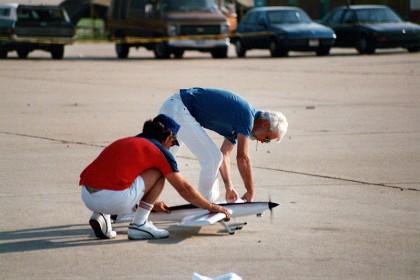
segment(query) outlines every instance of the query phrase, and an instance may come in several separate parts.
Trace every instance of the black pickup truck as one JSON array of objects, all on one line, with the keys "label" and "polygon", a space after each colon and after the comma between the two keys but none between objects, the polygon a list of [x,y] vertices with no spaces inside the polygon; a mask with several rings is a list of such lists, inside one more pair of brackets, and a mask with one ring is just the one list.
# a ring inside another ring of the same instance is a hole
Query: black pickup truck
[{"label": "black pickup truck", "polygon": [[43,50],[51,53],[52,59],[62,59],[64,55],[64,46],[68,44],[72,44],[76,33],[75,27],[70,21],[65,10],[58,6],[48,5],[26,5],[14,4],[0,4],[0,59],[7,57],[8,52],[12,51],[16,51],[19,58],[26,58],[31,51],[36,50]]}]

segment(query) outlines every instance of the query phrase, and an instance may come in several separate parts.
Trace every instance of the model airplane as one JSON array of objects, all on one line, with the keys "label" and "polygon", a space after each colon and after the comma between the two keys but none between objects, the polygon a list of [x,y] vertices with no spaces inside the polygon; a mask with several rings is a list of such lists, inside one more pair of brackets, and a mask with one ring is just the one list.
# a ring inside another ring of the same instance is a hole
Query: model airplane
[{"label": "model airplane", "polygon": [[[175,206],[167,208],[172,212],[169,214],[158,212],[152,212],[149,217],[150,220],[154,222],[173,222],[182,227],[197,227],[208,226],[219,222],[228,232],[229,234],[233,234],[247,224],[246,222],[239,222],[236,218],[245,216],[256,215],[259,217],[267,210],[271,210],[279,204],[272,202],[236,202],[234,203],[217,203],[220,205],[228,209],[231,215],[231,219],[227,222],[226,215],[222,213],[209,213],[208,210],[202,209],[190,204]],[[116,222],[126,222],[132,220],[133,215],[127,214],[127,216],[123,216],[113,217]]]}]

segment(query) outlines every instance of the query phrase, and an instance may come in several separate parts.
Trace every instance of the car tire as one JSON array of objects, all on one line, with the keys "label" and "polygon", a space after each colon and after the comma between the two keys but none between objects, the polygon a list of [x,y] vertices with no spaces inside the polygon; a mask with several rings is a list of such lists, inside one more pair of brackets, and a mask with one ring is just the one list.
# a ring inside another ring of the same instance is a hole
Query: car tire
[{"label": "car tire", "polygon": [[326,56],[330,54],[330,47],[322,47],[317,50],[316,51],[316,55],[319,56]]},{"label": "car tire", "polygon": [[362,36],[359,40],[357,44],[356,48],[360,55],[361,54],[373,54],[375,53],[375,49],[374,44],[373,42],[364,36]]},{"label": "car tire", "polygon": [[129,46],[127,44],[123,43],[117,43],[115,47],[116,53],[118,58],[121,59],[126,59],[128,57],[129,51]]},{"label": "car tire", "polygon": [[183,58],[184,53],[185,51],[181,49],[174,49],[176,50],[172,50],[172,52],[174,56],[176,59],[180,59]]},{"label": "car tire", "polygon": [[26,59],[28,56],[29,52],[30,51],[24,48],[19,48],[18,46],[18,49],[16,51],[18,55],[19,58],[22,59]]},{"label": "car tire", "polygon": [[228,47],[227,46],[225,47],[220,47],[216,48],[211,51],[211,54],[213,58],[227,58],[228,54],[227,56],[228,51]]},{"label": "car tire", "polygon": [[50,52],[53,59],[62,59],[64,56],[64,45],[53,45]]},{"label": "car tire", "polygon": [[408,46],[407,51],[411,53],[419,52],[420,51],[420,47],[409,47]]},{"label": "car tire", "polygon": [[169,59],[171,54],[171,52],[169,46],[164,42],[160,43],[158,43],[154,45],[154,54],[156,59]]},{"label": "car tire", "polygon": [[272,58],[273,57],[284,57],[288,56],[288,50],[280,47],[279,44],[276,39],[271,39],[269,45],[269,50]]},{"label": "car tire", "polygon": [[0,59],[4,59],[7,58],[8,51],[4,49],[1,48],[1,45],[0,47]]},{"label": "car tire", "polygon": [[235,48],[237,56],[237,57],[242,58],[246,56],[246,51],[247,51],[243,44],[242,40],[238,39],[235,43]]}]

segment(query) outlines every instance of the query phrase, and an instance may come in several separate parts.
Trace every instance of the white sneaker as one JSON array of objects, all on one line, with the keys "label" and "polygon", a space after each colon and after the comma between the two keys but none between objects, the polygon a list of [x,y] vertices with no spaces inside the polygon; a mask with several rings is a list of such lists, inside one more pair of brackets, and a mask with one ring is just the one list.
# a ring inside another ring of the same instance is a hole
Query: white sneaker
[{"label": "white sneaker", "polygon": [[156,228],[151,221],[146,221],[144,224],[140,225],[133,223],[130,224],[128,231],[128,238],[133,240],[148,239],[155,239],[166,238],[169,236],[169,232],[165,230]]},{"label": "white sneaker", "polygon": [[106,215],[99,213],[94,212],[91,217],[89,221],[89,223],[94,231],[95,234],[97,238],[102,239],[112,239],[116,237],[117,235],[115,231],[112,231],[111,223],[110,220],[109,215]]}]

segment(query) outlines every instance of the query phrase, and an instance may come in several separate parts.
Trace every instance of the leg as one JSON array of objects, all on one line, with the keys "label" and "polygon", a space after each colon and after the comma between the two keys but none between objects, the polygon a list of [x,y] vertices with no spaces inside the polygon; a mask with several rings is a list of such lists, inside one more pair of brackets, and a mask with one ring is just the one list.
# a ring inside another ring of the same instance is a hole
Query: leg
[{"label": "leg", "polygon": [[196,122],[188,125],[181,125],[181,128],[178,133],[179,136],[192,153],[196,156],[200,164],[200,172],[198,184],[198,190],[206,199],[212,202],[216,201],[219,196],[219,190],[218,173],[223,157],[219,149],[213,141],[199,124]]},{"label": "leg", "polygon": [[141,174],[144,183],[145,189],[144,194],[140,202],[139,201],[139,206],[136,211],[134,218],[133,223],[140,225],[146,222],[150,213],[153,208],[153,205],[163,190],[165,179],[162,175],[159,170],[155,169],[150,169]]},{"label": "leg", "polygon": [[[167,114],[176,120],[181,126],[181,127],[177,135],[179,143],[185,143],[192,153],[196,156],[200,163],[200,175],[198,185],[198,189],[202,195],[212,202],[216,201],[219,196],[218,171],[223,158],[219,148],[214,143],[201,126],[189,112],[182,102],[179,95],[174,95],[165,102],[160,109],[160,113]],[[172,147],[171,151],[175,156],[179,149],[178,147]]]},{"label": "leg", "polygon": [[143,197],[142,196],[142,201],[143,201],[150,204],[154,204],[160,195],[163,190],[165,179],[158,169],[151,169],[146,171],[140,176],[144,179],[143,180],[145,185],[145,189]]},{"label": "leg", "polygon": [[150,213],[153,208],[153,205],[163,190],[165,179],[160,172],[156,169],[150,169],[141,174],[145,185],[145,193],[139,204],[134,217],[133,223],[130,224],[128,232],[128,238],[136,240],[141,239],[164,238],[168,237],[169,233],[165,230],[161,229],[157,229],[151,222],[147,221]]}]

